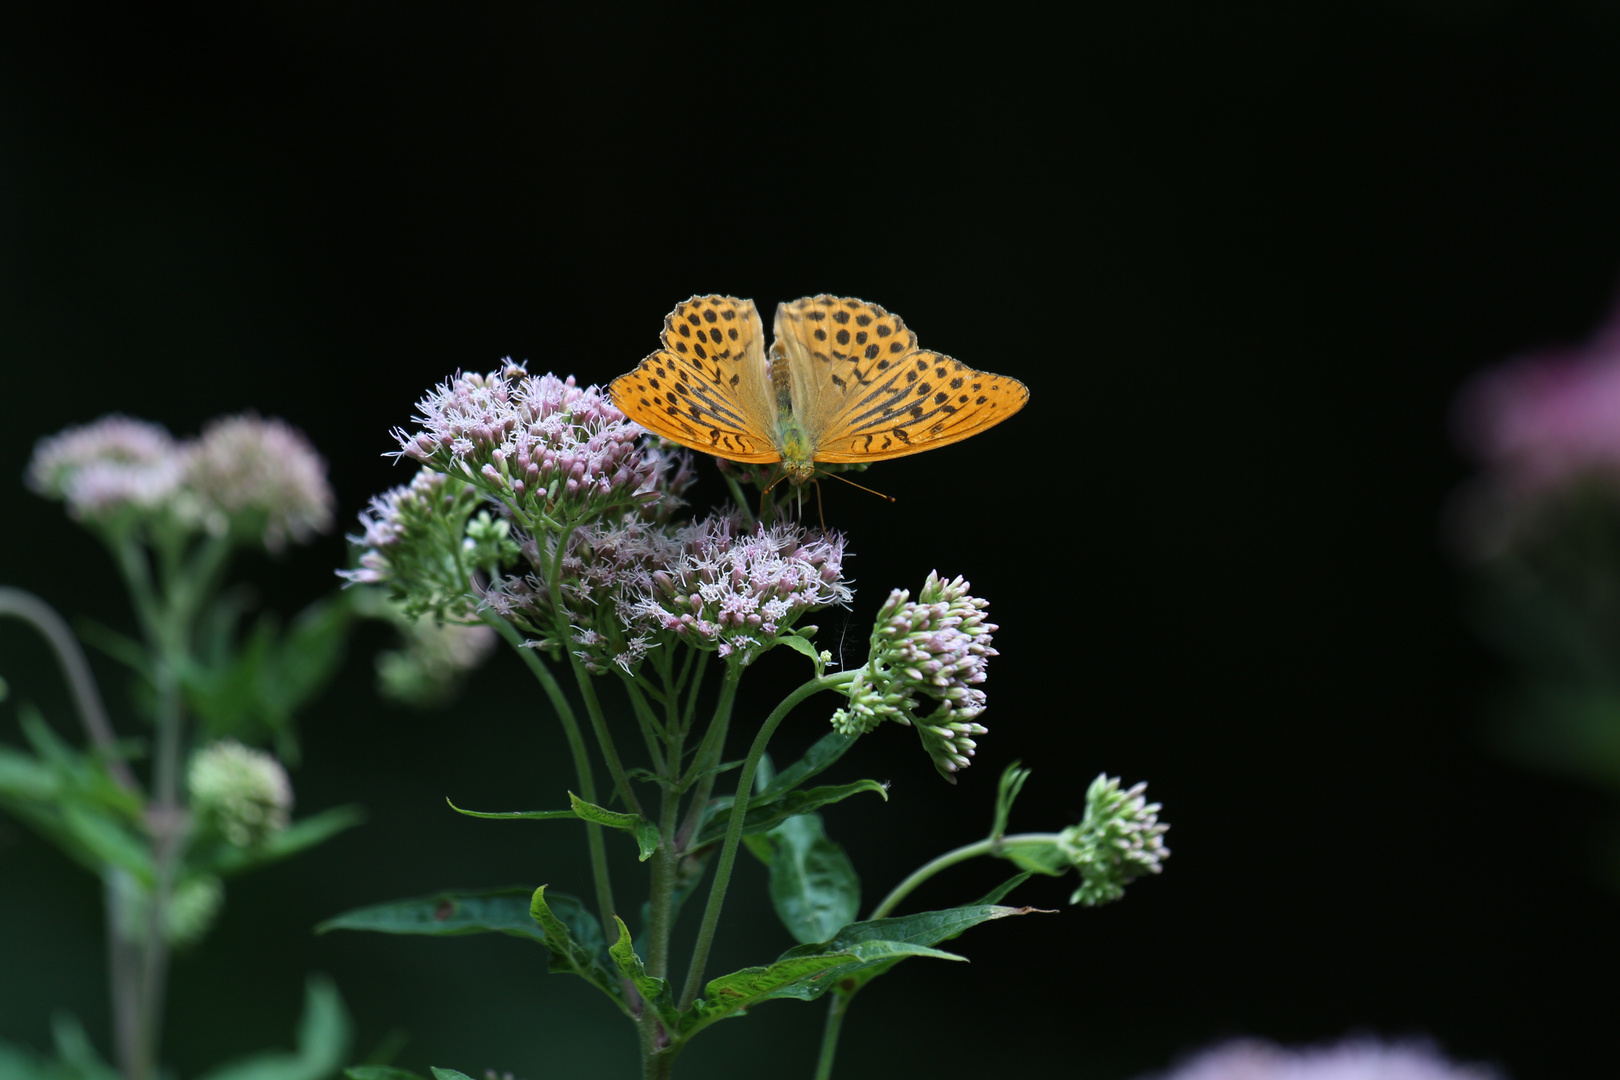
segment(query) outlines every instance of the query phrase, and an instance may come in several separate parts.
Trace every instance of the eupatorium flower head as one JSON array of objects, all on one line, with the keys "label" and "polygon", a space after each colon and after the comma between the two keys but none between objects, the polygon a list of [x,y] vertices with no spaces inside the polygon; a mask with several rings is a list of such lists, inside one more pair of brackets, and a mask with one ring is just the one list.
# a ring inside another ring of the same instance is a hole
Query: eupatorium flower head
[{"label": "eupatorium flower head", "polygon": [[[976,687],[985,680],[988,659],[998,654],[991,644],[996,626],[985,619],[986,601],[969,595],[970,584],[960,577],[948,582],[932,571],[914,602],[907,590],[894,590],[878,614],[873,630],[869,658],[860,676],[847,689],[850,705],[834,714],[833,725],[842,732],[869,732],[885,719],[915,726],[942,777],[954,781],[953,773],[969,764],[977,746],[972,737],[988,731],[974,719],[985,709],[985,694]],[[929,715],[918,715],[932,704]]]},{"label": "eupatorium flower head", "polygon": [[507,537],[508,523],[481,511],[485,500],[471,484],[448,474],[423,468],[411,482],[374,497],[360,518],[364,533],[347,538],[361,549],[358,568],[338,572],[352,583],[383,585],[396,598],[404,601],[404,611],[411,619],[428,612],[439,618],[473,618],[475,571],[489,570],[517,554],[517,545]]},{"label": "eupatorium flower head", "polygon": [[1083,881],[1069,902],[1093,906],[1119,899],[1129,882],[1147,873],[1161,873],[1163,860],[1171,854],[1161,839],[1170,826],[1158,822],[1161,804],[1145,802],[1145,782],[1121,791],[1119,779],[1099,774],[1088,787],[1085,811],[1081,822],[1060,832],[1058,844]]},{"label": "eupatorium flower head", "polygon": [[795,525],[781,522],[747,531],[730,517],[712,516],[676,529],[672,553],[662,567],[650,568],[621,601],[621,616],[628,635],[668,634],[696,647],[710,649],[746,664],[785,635],[806,612],[848,602],[853,593],[841,575],[845,541],[841,535],[811,533]]},{"label": "eupatorium flower head", "polygon": [[199,518],[203,527],[217,536],[233,532],[258,539],[272,552],[282,550],[289,539],[302,543],[330,527],[335,498],[326,479],[326,465],[303,434],[281,420],[248,414],[214,420],[186,446],[184,507]]},{"label": "eupatorium flower head", "polygon": [[458,373],[419,400],[415,430],[394,429],[401,454],[468,481],[513,509],[526,526],[539,517],[564,523],[650,503],[669,492],[673,476],[681,472],[683,457],[654,448],[596,386],[579,388],[572,378],[528,374],[522,365],[510,363],[488,373]]},{"label": "eupatorium flower head", "polygon": [[72,427],[37,442],[26,476],[27,486],[39,495],[63,500],[75,519],[97,522],[108,521],[126,512],[142,513],[167,512],[182,482],[184,461],[180,445],[162,426],[114,414],[82,426]]}]

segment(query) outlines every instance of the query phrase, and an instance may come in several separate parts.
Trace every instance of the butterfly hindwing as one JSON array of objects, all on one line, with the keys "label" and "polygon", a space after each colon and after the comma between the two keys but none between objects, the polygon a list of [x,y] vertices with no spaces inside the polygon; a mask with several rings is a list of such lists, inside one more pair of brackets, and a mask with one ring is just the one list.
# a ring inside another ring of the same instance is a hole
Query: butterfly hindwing
[{"label": "butterfly hindwing", "polygon": [[784,347],[793,378],[794,409],[814,445],[814,461],[851,463],[903,456],[964,439],[1010,416],[1026,403],[1029,390],[1015,379],[976,370],[945,355],[917,349],[916,336],[896,317],[880,307],[851,298],[816,296],[778,306],[776,321],[777,342]]},{"label": "butterfly hindwing", "polygon": [[702,296],[684,301],[666,317],[662,338],[665,348],[648,356],[635,370],[613,381],[610,391],[615,403],[630,419],[662,436],[696,450],[743,462],[766,463],[780,460],[769,422],[774,414],[766,378],[761,321],[753,302],[724,296]]}]

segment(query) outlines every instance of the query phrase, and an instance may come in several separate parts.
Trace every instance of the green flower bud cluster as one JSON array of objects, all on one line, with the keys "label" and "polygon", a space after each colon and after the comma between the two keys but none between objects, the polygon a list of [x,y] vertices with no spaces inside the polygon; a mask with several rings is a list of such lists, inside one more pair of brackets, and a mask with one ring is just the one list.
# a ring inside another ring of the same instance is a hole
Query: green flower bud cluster
[{"label": "green flower bud cluster", "polygon": [[1161,804],[1145,802],[1145,782],[1121,791],[1119,779],[1099,774],[1088,787],[1085,812],[1080,823],[1060,831],[1058,843],[1070,865],[1077,869],[1083,881],[1069,902],[1093,906],[1119,899],[1127,884],[1146,873],[1161,873],[1163,860],[1171,854],[1161,839],[1170,826],[1158,822]]},{"label": "green flower bud cluster", "polygon": [[280,762],[268,752],[250,748],[231,738],[214,743],[193,755],[188,775],[192,812],[201,827],[216,831],[232,844],[244,848],[258,846],[289,825],[293,794],[288,776]]}]

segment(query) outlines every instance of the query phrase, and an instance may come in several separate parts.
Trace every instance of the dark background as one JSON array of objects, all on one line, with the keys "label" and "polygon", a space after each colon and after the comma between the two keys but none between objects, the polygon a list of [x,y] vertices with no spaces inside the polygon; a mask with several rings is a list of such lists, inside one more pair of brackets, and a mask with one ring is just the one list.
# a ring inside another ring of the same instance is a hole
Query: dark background
[{"label": "dark background", "polygon": [[[820,620],[853,654],[890,587],[917,587],[929,569],[968,576],[1001,625],[978,764],[950,789],[903,729],[881,730],[847,759],[842,774],[893,780],[889,803],[852,801],[828,813],[875,899],[924,858],[984,834],[998,771],[1015,757],[1036,767],[1013,826],[1046,831],[1073,820],[1097,771],[1147,780],[1173,826],[1168,871],[1100,911],[1065,908],[1070,882],[1034,881],[1021,896],[1063,913],[994,923],[957,942],[971,965],[909,963],[865,993],[846,1028],[841,1077],[1010,1075],[1036,1066],[1094,1078],[1133,1077],[1221,1035],[1317,1041],[1355,1032],[1432,1035],[1458,1057],[1496,1062],[1521,1080],[1589,1074],[1612,1026],[1620,902],[1597,857],[1614,807],[1573,782],[1528,772],[1492,750],[1490,713],[1504,673],[1468,627],[1469,582],[1439,539],[1442,505],[1467,471],[1447,435],[1448,401],[1468,372],[1531,347],[1582,340],[1607,312],[1620,262],[1620,23],[1605,4],[1435,1],[1376,5],[1089,4],[1058,15],[1000,5],[963,20],[839,7],[558,11],[543,5],[250,4],[189,10],[22,4],[0,14],[1,579],[39,591],[66,613],[128,625],[119,585],[96,543],[20,483],[34,439],[116,409],[192,434],[208,417],[251,407],[301,426],[330,461],[344,531],[368,496],[409,477],[381,456],[430,383],[510,356],[593,383],[620,375],[655,346],[662,314],[694,291],[779,300],[825,291],[868,298],[901,313],[925,345],[1029,383],[1031,405],[992,433],[867,474],[897,505],[826,484],[827,519],[849,532],[858,594],[850,620]],[[633,1033],[580,983],[544,973],[543,951],[507,938],[431,940],[309,934],[315,921],[357,905],[449,887],[542,882],[586,892],[582,844],[562,826],[471,822],[441,801],[499,809],[553,806],[568,783],[560,738],[531,682],[504,654],[453,710],[421,714],[377,702],[369,665],[385,634],[368,629],[335,688],[302,719],[301,811],[360,801],[372,821],[311,855],[234,883],[222,926],[175,974],[167,1057],[185,1077],[238,1052],[289,1041],[305,971],[330,972],[349,1001],[364,1051],[395,1029],[411,1036],[400,1064],[509,1069],[524,1077],[633,1074]],[[96,884],[16,824],[0,821],[0,1037],[43,1045],[54,1008],[106,1032]],[[769,1075],[807,1075],[822,1010],[782,1002],[697,1040],[683,1066],[694,1075],[740,1075],[752,1055],[778,1055]],[[769,958],[790,943],[763,905],[762,873],[744,866],[713,972]],[[335,534],[279,563],[247,561],[274,606],[289,612],[331,587],[345,547]],[[15,692],[66,715],[43,649],[15,625],[0,627],[0,666]],[[955,870],[916,899],[940,907],[973,896],[1006,871],[997,864]],[[797,674],[787,657],[749,679],[757,708]],[[825,701],[783,729],[783,751],[823,731]],[[122,674],[98,667],[127,730]]]}]

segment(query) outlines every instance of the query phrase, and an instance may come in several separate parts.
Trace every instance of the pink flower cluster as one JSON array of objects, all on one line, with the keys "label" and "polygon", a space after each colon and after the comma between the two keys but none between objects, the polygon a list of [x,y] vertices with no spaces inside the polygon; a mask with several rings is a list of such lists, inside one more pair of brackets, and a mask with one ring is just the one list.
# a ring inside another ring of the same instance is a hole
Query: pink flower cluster
[{"label": "pink flower cluster", "polygon": [[26,477],[30,487],[43,496],[63,499],[74,518],[95,523],[139,522],[252,540],[278,552],[290,540],[303,543],[330,527],[334,497],[326,479],[326,464],[303,435],[283,421],[246,414],[212,421],[199,437],[181,442],[157,425],[114,414],[41,440],[37,445]]},{"label": "pink flower cluster", "polygon": [[589,511],[600,512],[602,502],[629,504],[655,499],[676,460],[643,442],[642,429],[628,420],[595,386],[579,388],[571,377],[530,376],[522,365],[510,363],[486,374],[458,373],[418,401],[417,430],[394,429],[400,453],[439,470],[467,479],[499,498],[536,512],[559,513],[571,518]]},{"label": "pink flower cluster", "polygon": [[667,632],[697,646],[714,648],[723,658],[737,653],[746,664],[810,610],[848,602],[853,592],[841,577],[845,541],[839,534],[812,534],[784,522],[745,533],[730,517],[712,517],[680,527],[673,536],[676,554],[660,568],[653,569],[637,592],[621,601],[621,615],[629,632]]},{"label": "pink flower cluster", "polygon": [[1602,329],[1586,347],[1528,357],[1482,373],[1466,386],[1458,401],[1458,432],[1468,449],[1495,472],[1500,481],[1519,493],[1536,494],[1559,488],[1576,479],[1590,477],[1620,484],[1620,325],[1620,320]]}]

